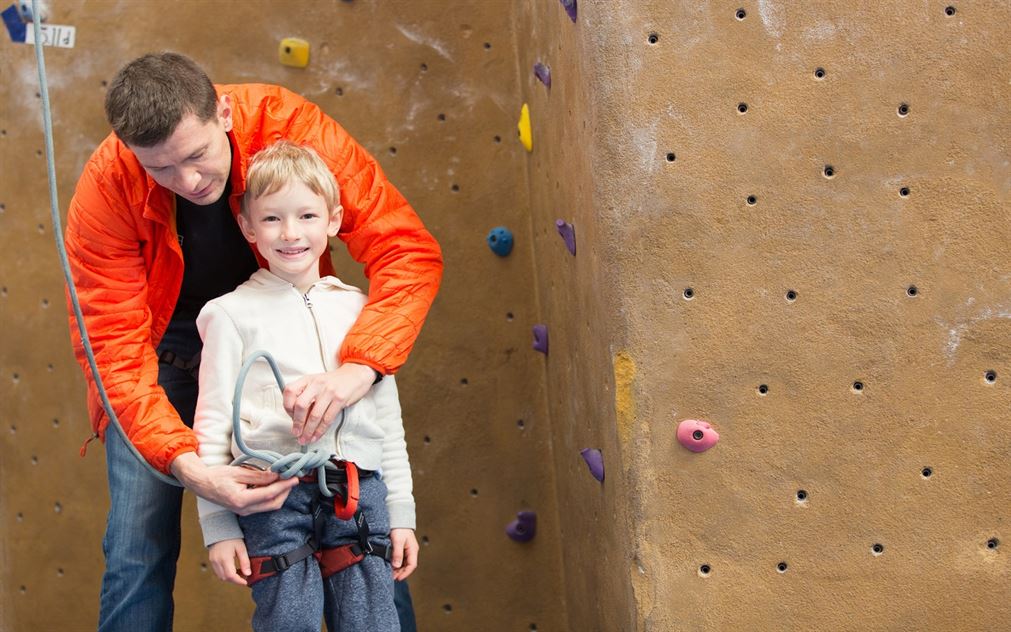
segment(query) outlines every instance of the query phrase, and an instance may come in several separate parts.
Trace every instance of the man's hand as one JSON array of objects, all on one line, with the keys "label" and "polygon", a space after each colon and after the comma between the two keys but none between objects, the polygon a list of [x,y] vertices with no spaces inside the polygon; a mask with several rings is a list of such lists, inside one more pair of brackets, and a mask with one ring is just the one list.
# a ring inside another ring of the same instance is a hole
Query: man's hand
[{"label": "man's hand", "polygon": [[281,481],[276,473],[231,466],[206,466],[195,452],[188,452],[180,455],[172,461],[171,469],[176,478],[197,495],[226,508],[239,516],[279,509],[283,504],[290,490],[299,483],[296,477]]},{"label": "man's hand", "polygon": [[406,528],[391,529],[390,536],[393,551],[391,563],[393,570],[394,581],[403,581],[417,568],[419,547],[414,531]]},{"label": "man's hand", "polygon": [[297,437],[299,444],[304,445],[319,439],[333,423],[342,410],[360,400],[370,389],[375,380],[375,371],[370,367],[361,364],[345,363],[335,370],[324,373],[305,376],[288,384],[284,390],[283,399],[284,408],[293,419],[293,435]]},{"label": "man's hand", "polygon": [[213,571],[219,579],[240,585],[247,585],[247,581],[243,578],[251,575],[251,565],[243,539],[230,539],[217,542],[209,547],[209,558]]}]

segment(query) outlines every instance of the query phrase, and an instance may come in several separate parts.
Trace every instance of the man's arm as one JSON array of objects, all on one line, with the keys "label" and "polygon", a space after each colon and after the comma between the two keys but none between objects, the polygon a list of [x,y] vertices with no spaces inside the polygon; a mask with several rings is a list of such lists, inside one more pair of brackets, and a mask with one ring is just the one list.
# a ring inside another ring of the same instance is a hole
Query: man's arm
[{"label": "man's arm", "polygon": [[[126,197],[101,180],[101,168],[89,161],[79,182],[68,212],[66,243],[72,274],[99,372],[114,411],[128,438],[152,466],[167,474],[171,460],[182,452],[196,450],[196,438],[184,425],[157,382],[158,363],[151,337],[151,314],[148,304],[147,272],[140,239],[130,214]],[[90,402],[98,401],[97,389],[84,352],[75,316],[70,312],[70,331],[75,353],[88,383]],[[105,414],[92,404],[91,413],[101,419]]]}]

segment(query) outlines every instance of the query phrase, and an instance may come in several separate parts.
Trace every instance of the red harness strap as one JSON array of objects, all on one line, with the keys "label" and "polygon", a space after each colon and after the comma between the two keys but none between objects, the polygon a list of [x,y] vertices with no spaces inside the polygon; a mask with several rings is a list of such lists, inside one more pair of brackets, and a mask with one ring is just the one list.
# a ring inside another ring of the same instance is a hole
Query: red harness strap
[{"label": "red harness strap", "polygon": [[[358,469],[354,463],[345,461],[334,461],[335,465],[343,471],[345,480],[340,484],[326,485],[333,493],[334,515],[340,520],[355,520],[359,533],[359,542],[321,550],[318,544],[322,523],[318,504],[314,514],[314,524],[317,532],[305,545],[281,555],[250,557],[251,573],[246,579],[248,586],[284,571],[311,556],[315,557],[320,566],[323,579],[361,562],[367,554],[377,555],[389,562],[392,556],[392,547],[368,542],[369,527],[364,515],[359,508],[360,489]],[[300,479],[302,483],[315,483],[318,479],[313,471]]]}]

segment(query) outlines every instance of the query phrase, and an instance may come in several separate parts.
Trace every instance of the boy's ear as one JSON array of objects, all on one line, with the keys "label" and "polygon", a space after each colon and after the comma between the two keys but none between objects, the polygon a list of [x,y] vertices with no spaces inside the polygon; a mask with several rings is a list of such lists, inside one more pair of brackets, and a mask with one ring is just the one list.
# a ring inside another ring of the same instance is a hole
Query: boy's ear
[{"label": "boy's ear", "polygon": [[242,234],[250,243],[255,243],[255,233],[252,224],[246,216],[245,213],[240,212],[237,216]]},{"label": "boy's ear", "polygon": [[343,207],[339,203],[333,210],[330,215],[330,220],[327,232],[328,236],[333,237],[338,234],[342,224],[343,214]]}]

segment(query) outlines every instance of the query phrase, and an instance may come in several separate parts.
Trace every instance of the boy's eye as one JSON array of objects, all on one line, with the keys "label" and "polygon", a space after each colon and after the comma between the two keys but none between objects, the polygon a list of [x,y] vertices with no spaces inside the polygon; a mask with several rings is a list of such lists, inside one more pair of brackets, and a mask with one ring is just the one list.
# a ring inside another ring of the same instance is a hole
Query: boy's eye
[{"label": "boy's eye", "polygon": [[304,213],[302,216],[303,219],[313,219],[319,216],[315,213]]}]

